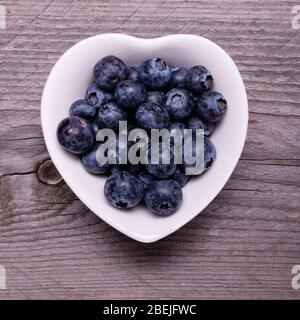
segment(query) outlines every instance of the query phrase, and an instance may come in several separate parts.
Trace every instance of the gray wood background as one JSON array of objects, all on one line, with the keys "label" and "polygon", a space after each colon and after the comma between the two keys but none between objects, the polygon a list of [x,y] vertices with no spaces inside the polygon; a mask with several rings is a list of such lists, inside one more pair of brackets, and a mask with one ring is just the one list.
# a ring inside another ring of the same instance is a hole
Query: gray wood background
[{"label": "gray wood background", "polygon": [[[300,147],[300,30],[292,30],[292,8],[298,1],[267,0],[185,1],[174,0],[170,1],[87,1],[12,0],[0,2],[7,10],[7,29],[0,31],[0,262],[7,270],[7,290],[0,290],[0,299],[70,298],[81,299],[127,298],[131,299],[164,298],[249,298],[300,299],[300,292],[291,288],[292,266],[300,263]],[[107,32],[121,32],[147,38],[176,33],[191,33],[205,36],[218,43],[234,58],[246,83],[250,107],[249,131],[243,155],[234,173],[222,191],[203,213],[179,231],[163,240],[153,244],[141,244],[122,235],[100,220],[81,203],[57,174],[49,158],[42,135],[40,120],[40,98],[47,76],[60,55],[79,40],[92,35]]]}]

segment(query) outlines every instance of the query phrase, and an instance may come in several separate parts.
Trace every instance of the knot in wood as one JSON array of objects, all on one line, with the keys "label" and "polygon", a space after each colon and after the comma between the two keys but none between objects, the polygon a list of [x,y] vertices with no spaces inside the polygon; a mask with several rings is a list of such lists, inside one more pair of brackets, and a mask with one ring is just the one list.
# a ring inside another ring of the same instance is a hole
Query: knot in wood
[{"label": "knot in wood", "polygon": [[62,178],[57,170],[54,165],[51,159],[48,159],[41,162],[37,165],[36,174],[39,181],[48,185],[55,185],[61,182]]}]

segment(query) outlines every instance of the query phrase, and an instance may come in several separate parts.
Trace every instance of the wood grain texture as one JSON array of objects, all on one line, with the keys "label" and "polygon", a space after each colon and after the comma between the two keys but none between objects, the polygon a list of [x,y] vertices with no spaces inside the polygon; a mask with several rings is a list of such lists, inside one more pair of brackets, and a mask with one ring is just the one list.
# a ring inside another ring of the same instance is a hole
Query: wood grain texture
[{"label": "wood grain texture", "polygon": [[[156,0],[104,1],[85,0],[49,1],[16,0],[0,2],[7,9],[7,30],[0,30],[0,141],[0,264],[5,266],[7,274],[7,290],[0,292],[0,299],[71,298],[90,299],[207,298],[300,299],[300,292],[291,288],[292,266],[300,263],[300,88],[300,32],[291,28],[291,9],[298,1],[267,0],[185,1],[174,0],[160,1]],[[192,33],[205,36],[221,45],[235,60],[246,84],[249,99],[250,115],[248,137],[242,157],[233,175],[217,198],[196,218],[176,233],[157,243],[144,245],[129,239],[102,222],[79,201],[64,182],[60,182],[55,172],[45,160],[49,158],[42,135],[40,120],[40,98],[47,76],[60,55],[79,40],[92,35],[105,32],[122,32],[146,38],[175,33]],[[36,177],[42,170],[46,170],[41,180]]]}]

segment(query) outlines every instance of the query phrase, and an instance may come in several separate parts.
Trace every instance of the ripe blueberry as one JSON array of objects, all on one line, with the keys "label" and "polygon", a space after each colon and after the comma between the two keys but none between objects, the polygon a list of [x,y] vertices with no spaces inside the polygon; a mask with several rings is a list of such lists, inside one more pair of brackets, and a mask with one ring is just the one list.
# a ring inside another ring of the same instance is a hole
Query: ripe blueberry
[{"label": "ripe blueberry", "polygon": [[172,77],[170,82],[168,86],[170,89],[174,88],[178,88],[185,89],[186,87],[185,82],[185,78],[188,70],[186,68],[182,67],[176,67],[171,70],[172,74]]},{"label": "ripe blueberry", "polygon": [[97,119],[98,123],[101,128],[109,128],[115,130],[119,129],[119,121],[126,121],[127,119],[127,115],[116,103],[112,102],[109,103],[104,105],[100,107],[98,112]]},{"label": "ripe blueberry", "polygon": [[191,101],[191,98],[188,91],[181,89],[174,88],[166,93],[163,106],[164,105],[165,106],[169,113],[171,118],[177,120],[181,120],[186,118],[190,115],[193,110],[193,101]]},{"label": "ripe blueberry", "polygon": [[166,61],[157,57],[153,57],[148,59],[141,63],[137,70],[138,70],[138,76],[140,81],[145,85],[147,89],[152,90],[158,90],[163,88],[167,86],[172,76],[171,71]]},{"label": "ripe blueberry", "polygon": [[136,206],[144,198],[145,188],[143,183],[140,179],[125,171],[115,171],[106,181],[104,188],[104,194],[108,202],[114,206],[118,208],[131,208]]},{"label": "ripe blueberry", "polygon": [[94,105],[89,104],[86,100],[82,100],[82,99],[74,102],[71,106],[69,110],[69,115],[71,116],[75,116],[89,120],[91,120],[96,116],[97,110]]},{"label": "ripe blueberry", "polygon": [[227,102],[223,96],[219,93],[214,91],[209,91],[211,92],[206,92],[204,93],[200,96],[199,97],[197,102],[196,111],[199,117],[206,121],[210,123],[212,123],[220,121],[223,117],[227,109]]},{"label": "ripe blueberry", "polygon": [[95,141],[94,131],[91,124],[86,120],[82,118],[72,116],[64,119],[59,123],[57,130],[57,137],[59,142],[62,146],[64,148],[68,151],[75,154],[81,154],[86,152],[91,149]]},{"label": "ripe blueberry", "polygon": [[88,102],[90,104],[97,108],[97,109],[102,105],[108,102],[106,98],[106,93],[102,90],[99,88],[97,84],[93,82],[88,88],[86,94],[86,99]]},{"label": "ripe blueberry", "polygon": [[124,62],[120,59],[114,56],[110,55],[103,58],[97,62],[94,68],[94,77],[95,81],[101,89],[108,90],[114,90],[118,84],[120,82],[128,77],[128,69]]},{"label": "ripe blueberry", "polygon": [[160,105],[156,103],[147,102],[143,104],[137,109],[137,111],[135,116],[136,118],[137,124],[140,128],[148,130],[153,129],[162,129],[167,127],[169,123],[169,116],[168,112],[165,108]]},{"label": "ripe blueberry", "polygon": [[173,214],[181,205],[183,196],[180,186],[177,181],[171,180],[157,180],[152,182],[148,185],[144,199],[145,204],[149,210],[156,214],[164,216]]},{"label": "ripe blueberry", "polygon": [[213,85],[213,79],[209,72],[205,67],[201,66],[197,66],[190,68],[187,73],[185,78],[185,82],[187,89],[191,91],[194,94],[198,95],[202,93],[211,89]]},{"label": "ripe blueberry", "polygon": [[117,103],[121,108],[126,109],[137,109],[139,105],[141,105],[146,100],[147,96],[147,92],[143,84],[138,81],[130,80],[124,80],[119,83],[115,91],[115,96]]}]

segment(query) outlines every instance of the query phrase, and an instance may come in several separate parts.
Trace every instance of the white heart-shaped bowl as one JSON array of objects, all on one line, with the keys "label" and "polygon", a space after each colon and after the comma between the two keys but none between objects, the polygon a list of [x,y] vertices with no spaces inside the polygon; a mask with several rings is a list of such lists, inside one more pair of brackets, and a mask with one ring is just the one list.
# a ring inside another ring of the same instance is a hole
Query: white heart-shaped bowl
[{"label": "white heart-shaped bowl", "polygon": [[[80,42],[69,49],[59,60],[53,68],[49,76],[44,89],[41,105],[41,117],[44,136],[49,153],[56,167],[65,181],[82,202],[99,217],[121,232],[136,240],[147,243],[156,241],[174,232],[199,214],[216,196],[220,192],[232,173],[240,157],[245,142],[248,122],[248,107],[246,91],[243,81],[236,65],[227,53],[217,45],[209,40],[195,35],[174,35],[151,39],[142,39],[122,34],[104,34],[91,37]],[[183,203],[181,207],[174,215],[167,217],[160,217],[150,213],[144,206],[139,206],[131,210],[123,211],[114,208],[108,204],[104,197],[103,190],[106,177],[94,176],[86,172],[82,165],[80,160],[62,149],[56,138],[56,131],[58,123],[68,115],[69,106],[76,100],[84,97],[86,90],[92,79],[92,73],[95,62],[107,55],[116,55],[125,61],[129,66],[138,64],[145,59],[152,56],[157,56],[167,60],[172,65],[189,67],[197,65],[202,65],[208,68],[214,77],[214,89],[222,93],[228,101],[228,109],[224,118],[218,126],[211,138],[217,149],[217,158],[212,167],[203,175],[192,179],[183,189]]]}]

